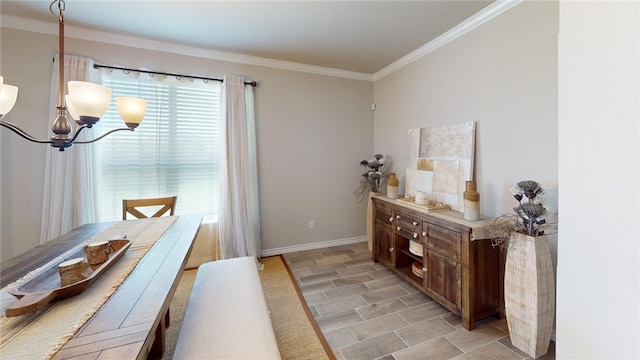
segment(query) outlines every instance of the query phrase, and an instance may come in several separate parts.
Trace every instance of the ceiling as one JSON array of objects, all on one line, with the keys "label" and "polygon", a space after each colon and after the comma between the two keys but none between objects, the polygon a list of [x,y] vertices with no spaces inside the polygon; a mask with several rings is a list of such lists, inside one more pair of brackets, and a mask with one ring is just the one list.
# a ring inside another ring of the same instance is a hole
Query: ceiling
[{"label": "ceiling", "polygon": [[[132,1],[66,0],[64,17],[66,25],[77,27],[231,53],[368,74],[373,74],[431,41],[491,4],[494,0],[396,1],[159,1]],[[57,18],[49,12],[49,0],[1,0],[0,13],[7,15],[55,23]]]}]

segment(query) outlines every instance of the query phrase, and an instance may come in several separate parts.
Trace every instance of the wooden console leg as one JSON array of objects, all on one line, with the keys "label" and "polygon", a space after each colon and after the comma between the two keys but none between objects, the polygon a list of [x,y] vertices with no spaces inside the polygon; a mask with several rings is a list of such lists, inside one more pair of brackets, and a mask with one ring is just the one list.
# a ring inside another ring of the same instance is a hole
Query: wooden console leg
[{"label": "wooden console leg", "polygon": [[466,329],[470,331],[474,329],[475,329],[475,322],[473,318],[469,316],[462,316],[462,326]]}]

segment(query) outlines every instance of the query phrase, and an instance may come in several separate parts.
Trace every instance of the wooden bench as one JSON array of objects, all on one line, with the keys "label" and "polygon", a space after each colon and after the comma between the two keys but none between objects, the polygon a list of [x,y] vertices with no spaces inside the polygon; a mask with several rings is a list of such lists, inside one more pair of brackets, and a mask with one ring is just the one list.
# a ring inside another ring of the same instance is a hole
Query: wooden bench
[{"label": "wooden bench", "polygon": [[205,263],[199,267],[179,335],[173,359],[281,359],[260,281],[256,257],[242,257]]}]

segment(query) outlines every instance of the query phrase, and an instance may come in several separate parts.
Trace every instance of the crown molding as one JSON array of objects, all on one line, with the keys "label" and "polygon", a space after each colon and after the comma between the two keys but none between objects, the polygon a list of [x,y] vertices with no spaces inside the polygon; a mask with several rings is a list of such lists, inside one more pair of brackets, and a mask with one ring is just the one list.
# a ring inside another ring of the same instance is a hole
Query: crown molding
[{"label": "crown molding", "polygon": [[[137,37],[122,35],[65,25],[65,37],[143,49],[177,54],[209,59],[278,69],[366,81],[373,81],[373,75],[369,74],[311,65],[264,58],[227,52],[217,51],[203,48],[153,40]],[[1,15],[0,27],[52,35],[58,35],[58,28],[57,24],[7,15]]]},{"label": "crown molding", "polygon": [[515,6],[524,0],[498,0],[443,34],[421,47],[417,49],[379,71],[373,74],[373,81],[376,81],[423,57],[467,33]]},{"label": "crown molding", "polygon": [[[522,2],[524,0],[497,0],[484,9],[428,43],[382,69],[374,74],[363,73],[271,59],[233,53],[217,51],[203,48],[184,45],[98,31],[72,26],[65,26],[65,33],[66,37],[110,44],[184,55],[215,60],[300,72],[374,82],[412,63],[478,27]],[[2,15],[0,21],[1,27],[52,35],[57,35],[58,28],[57,24],[6,15]]]}]

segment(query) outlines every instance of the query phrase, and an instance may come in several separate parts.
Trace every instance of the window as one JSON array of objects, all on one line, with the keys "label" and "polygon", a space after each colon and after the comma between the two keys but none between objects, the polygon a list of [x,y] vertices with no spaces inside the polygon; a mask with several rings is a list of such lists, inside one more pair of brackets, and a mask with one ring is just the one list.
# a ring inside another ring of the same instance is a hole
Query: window
[{"label": "window", "polygon": [[[218,204],[218,176],[221,88],[221,83],[158,78],[145,79],[149,76],[143,73],[138,78],[104,72],[101,83],[113,89],[112,97],[126,96],[141,97],[147,99],[147,112],[141,124],[133,133],[126,131],[117,132],[96,143],[95,179],[97,192],[96,204],[98,221],[120,220],[122,215],[122,199],[178,195],[175,215],[196,213],[217,215]],[[124,126],[113,100],[110,108],[100,121],[99,133]]]}]

